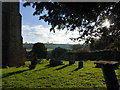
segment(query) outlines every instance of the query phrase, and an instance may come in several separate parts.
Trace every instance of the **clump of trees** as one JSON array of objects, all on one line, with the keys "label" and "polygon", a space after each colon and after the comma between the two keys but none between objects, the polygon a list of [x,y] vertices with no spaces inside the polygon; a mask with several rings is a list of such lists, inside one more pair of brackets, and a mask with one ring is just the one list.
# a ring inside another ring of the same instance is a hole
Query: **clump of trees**
[{"label": "clump of trees", "polygon": [[37,59],[42,59],[46,58],[47,54],[47,49],[43,43],[35,43],[33,46],[33,47],[30,53],[31,53],[31,66],[30,64],[29,69],[34,69],[36,67],[37,63]]},{"label": "clump of trees", "polygon": [[[115,48],[118,50],[119,50],[120,42],[119,43],[120,37],[120,2],[27,2],[23,5],[26,6],[24,7],[32,5],[33,8],[35,8],[33,15],[40,15],[39,20],[43,20],[48,23],[51,27],[50,31],[51,31],[55,32],[55,28],[60,29],[58,30],[67,28],[67,30],[71,31],[78,30],[80,36],[76,38],[71,38],[72,41],[76,40],[80,41],[85,40],[85,43],[94,43],[95,39],[107,41],[111,47],[111,48]],[[108,29],[105,25],[104,27],[103,24],[106,19],[110,21],[110,26]],[[49,12],[44,14],[43,13],[43,12],[45,9]]]},{"label": "clump of trees", "polygon": [[[50,31],[51,31],[55,32],[55,28],[60,29],[58,30],[62,29],[62,30],[66,28],[69,31],[79,30],[79,37],[75,38],[71,38],[71,40],[75,41],[76,40],[80,41],[84,40],[86,44],[91,44],[91,47],[96,47],[92,49],[104,49],[108,48],[109,49],[113,49],[116,51],[120,51],[120,11],[120,2],[31,2],[27,2],[23,5],[26,6],[24,7],[32,5],[33,8],[35,8],[35,13],[34,11],[33,15],[40,15],[39,20],[43,20],[48,23],[51,27]],[[109,22],[109,28],[103,24],[107,19]],[[44,14],[43,14],[44,9],[45,9],[49,12]],[[85,56],[90,54],[86,54],[85,52]],[[103,53],[102,51],[101,53]],[[81,56],[83,56],[82,54]]]}]

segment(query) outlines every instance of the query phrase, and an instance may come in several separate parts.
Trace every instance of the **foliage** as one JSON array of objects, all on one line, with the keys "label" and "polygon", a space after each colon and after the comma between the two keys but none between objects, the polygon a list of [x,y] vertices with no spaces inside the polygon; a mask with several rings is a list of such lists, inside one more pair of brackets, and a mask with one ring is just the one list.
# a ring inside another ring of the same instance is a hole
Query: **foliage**
[{"label": "foliage", "polygon": [[[39,19],[44,21],[51,25],[51,27],[50,31],[56,32],[55,31],[55,27],[58,29],[63,29],[67,28],[68,30],[73,31],[76,29],[78,29],[80,36],[77,38],[70,38],[73,40],[80,40],[80,41],[85,39],[86,41],[86,43],[93,42],[96,37],[107,37],[111,42],[111,36],[114,41],[119,41],[120,39],[120,18],[120,2],[35,2],[29,3],[31,2],[26,2],[23,6],[33,5],[32,6],[34,9],[35,7],[35,13],[34,11],[33,15],[39,15],[40,17]],[[104,27],[102,27],[102,25],[106,19],[110,20],[110,24],[111,24],[109,29]],[[43,11],[46,9],[49,12],[47,13],[44,14]]]},{"label": "foliage", "polygon": [[41,59],[46,58],[47,54],[47,49],[43,43],[35,43],[33,46],[33,47],[30,53],[31,59],[30,57],[31,63],[29,67],[30,70],[35,69],[35,68],[37,64],[37,59]]},{"label": "foliage", "polygon": [[98,50],[107,49],[111,49],[115,50],[120,51],[120,41],[119,43],[120,38],[118,34],[118,36],[104,35],[106,36],[102,36],[100,39],[93,41],[95,42],[88,44],[90,45],[90,49],[93,50]]},{"label": "foliage", "polygon": [[[68,90],[74,88],[78,89],[93,90],[101,90],[105,88],[106,88],[105,82],[102,71],[100,68],[95,68],[95,66],[94,61],[84,61],[84,67],[80,69],[76,70],[78,67],[78,62],[76,61],[77,62],[73,65],[68,66],[69,61],[64,61],[65,65],[62,65],[54,67],[48,67],[49,61],[47,61],[42,64],[38,64],[36,68],[32,70],[28,70],[28,67],[30,63],[29,60],[27,63],[26,61],[26,65],[18,68],[13,67],[2,69],[2,85],[3,89],[13,89],[13,88],[18,90],[35,89],[40,89],[45,88],[52,89],[56,88],[55,89],[59,88],[63,89],[64,88]],[[120,70],[120,69],[116,70],[115,69],[119,82],[120,80],[119,74]]]},{"label": "foliage", "polygon": [[73,49],[71,50],[77,50],[85,47],[84,46],[84,45],[77,44],[75,46],[74,44],[71,48]]},{"label": "foliage", "polygon": [[65,53],[66,55],[67,50],[63,48],[58,47],[54,49],[51,53],[51,57],[55,59],[56,60],[60,60],[64,59]]},{"label": "foliage", "polygon": [[37,54],[37,58],[40,59],[46,58],[47,53],[47,49],[43,43],[35,43],[33,46],[32,51],[30,52],[35,52],[33,53]]},{"label": "foliage", "polygon": [[30,70],[35,69],[35,68],[37,64],[37,55],[33,52],[32,51],[31,63],[29,67]]},{"label": "foliage", "polygon": [[108,49],[105,50],[98,50],[90,52],[76,52],[75,55],[76,55],[78,59],[76,60],[97,60],[95,61],[100,60],[114,61],[120,61],[119,57],[120,59],[120,52],[119,51],[115,51]]},{"label": "foliage", "polygon": [[94,43],[90,43],[90,45],[89,45],[91,50],[102,50],[107,48],[108,47],[108,43],[106,41],[106,43],[102,40],[98,40],[94,41]]}]

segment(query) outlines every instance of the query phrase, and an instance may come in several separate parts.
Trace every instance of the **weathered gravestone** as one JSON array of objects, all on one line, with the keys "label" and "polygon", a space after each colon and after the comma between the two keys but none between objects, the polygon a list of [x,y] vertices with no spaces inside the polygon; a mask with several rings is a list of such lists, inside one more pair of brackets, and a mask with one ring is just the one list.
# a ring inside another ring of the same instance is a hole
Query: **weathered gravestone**
[{"label": "weathered gravestone", "polygon": [[83,62],[81,61],[78,62],[78,67],[79,69],[83,67]]}]

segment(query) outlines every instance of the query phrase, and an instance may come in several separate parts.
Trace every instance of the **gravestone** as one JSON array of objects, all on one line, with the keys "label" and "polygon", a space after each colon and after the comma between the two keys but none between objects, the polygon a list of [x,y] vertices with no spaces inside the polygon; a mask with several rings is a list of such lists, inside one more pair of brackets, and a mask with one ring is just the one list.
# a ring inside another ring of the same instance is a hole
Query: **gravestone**
[{"label": "gravestone", "polygon": [[80,61],[78,63],[78,68],[82,68],[83,67],[83,63],[84,62]]},{"label": "gravestone", "polygon": [[26,59],[25,56],[25,48],[24,50],[22,42],[21,29],[21,16],[19,12],[19,2],[2,2],[2,67],[11,66],[19,66],[23,65]]}]

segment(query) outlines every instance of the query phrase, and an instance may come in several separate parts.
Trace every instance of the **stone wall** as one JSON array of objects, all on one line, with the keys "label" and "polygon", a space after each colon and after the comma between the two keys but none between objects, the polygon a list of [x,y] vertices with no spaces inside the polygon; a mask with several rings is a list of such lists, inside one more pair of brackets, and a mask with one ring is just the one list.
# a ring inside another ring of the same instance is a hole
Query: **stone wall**
[{"label": "stone wall", "polygon": [[24,64],[25,60],[26,60],[25,56],[25,52],[23,51],[25,51],[22,44],[21,28],[21,16],[19,12],[19,2],[2,2],[2,65],[3,67],[8,66],[19,66],[23,64]]}]

